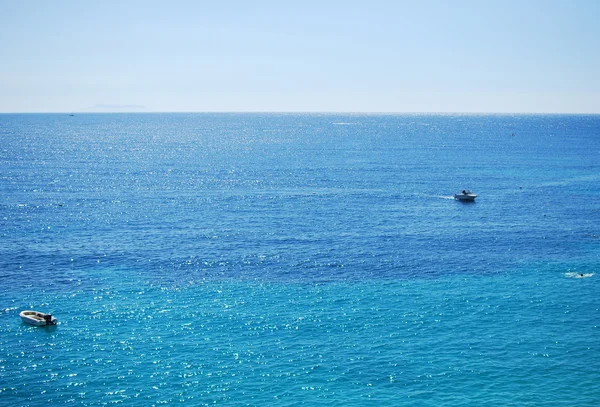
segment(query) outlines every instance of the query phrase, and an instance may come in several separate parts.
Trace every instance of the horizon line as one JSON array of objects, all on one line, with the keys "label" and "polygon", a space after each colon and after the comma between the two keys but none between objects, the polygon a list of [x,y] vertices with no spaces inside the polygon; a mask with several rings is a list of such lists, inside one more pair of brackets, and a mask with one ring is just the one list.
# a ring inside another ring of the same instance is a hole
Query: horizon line
[{"label": "horizon line", "polygon": [[233,110],[229,111],[225,110],[219,111],[167,111],[169,110],[162,111],[117,110],[113,111],[0,111],[0,114],[99,114],[198,114],[334,114],[393,115],[600,115],[600,112],[492,112],[482,112],[440,111],[436,112],[418,111],[335,111],[331,110],[321,111],[304,111],[300,110],[296,111],[253,111]]}]

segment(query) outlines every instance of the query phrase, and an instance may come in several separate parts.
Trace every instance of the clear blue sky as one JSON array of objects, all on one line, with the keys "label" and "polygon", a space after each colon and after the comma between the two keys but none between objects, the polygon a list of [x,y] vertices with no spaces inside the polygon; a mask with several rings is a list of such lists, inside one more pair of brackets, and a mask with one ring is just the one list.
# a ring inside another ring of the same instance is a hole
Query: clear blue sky
[{"label": "clear blue sky", "polygon": [[600,113],[600,0],[514,0],[334,1],[320,0],[236,1],[173,0],[35,1],[0,0],[0,112],[156,111],[314,111],[361,112],[537,112]]}]

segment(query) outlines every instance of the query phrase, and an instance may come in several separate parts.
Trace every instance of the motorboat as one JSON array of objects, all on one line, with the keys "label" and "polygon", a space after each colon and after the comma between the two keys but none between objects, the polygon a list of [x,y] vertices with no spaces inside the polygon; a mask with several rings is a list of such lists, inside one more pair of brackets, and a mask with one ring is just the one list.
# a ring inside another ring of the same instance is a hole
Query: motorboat
[{"label": "motorboat", "polygon": [[455,194],[454,197],[456,200],[463,201],[474,201],[477,196],[478,195],[474,194],[469,190],[464,190],[459,194]]},{"label": "motorboat", "polygon": [[21,312],[20,316],[25,323],[32,325],[39,326],[56,325],[58,320],[50,314],[46,314],[38,311],[27,310]]}]

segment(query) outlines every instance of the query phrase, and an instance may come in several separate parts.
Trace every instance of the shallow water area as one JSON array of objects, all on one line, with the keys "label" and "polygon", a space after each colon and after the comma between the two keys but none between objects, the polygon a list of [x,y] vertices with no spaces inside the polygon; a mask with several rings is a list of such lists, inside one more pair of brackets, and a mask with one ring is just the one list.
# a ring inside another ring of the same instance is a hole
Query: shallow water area
[{"label": "shallow water area", "polygon": [[574,280],[557,273],[552,275],[514,273],[509,275],[461,276],[436,280],[370,281],[356,283],[286,284],[251,281],[198,281],[168,287],[151,281],[131,281],[127,284],[105,281],[105,287],[81,290],[69,294],[39,293],[24,296],[23,302],[39,301],[39,307],[52,305],[60,319],[59,327],[29,327],[16,319],[18,305],[2,313],[3,399],[23,406],[74,401],[83,405],[99,405],[121,401],[134,405],[142,405],[193,401],[198,404],[229,403],[256,405],[269,402],[296,403],[343,403],[357,406],[374,401],[387,405],[419,402],[438,404],[468,404],[482,400],[493,405],[520,404],[553,405],[563,400],[568,405],[569,394],[584,403],[598,399],[597,372],[598,314],[597,279]]}]

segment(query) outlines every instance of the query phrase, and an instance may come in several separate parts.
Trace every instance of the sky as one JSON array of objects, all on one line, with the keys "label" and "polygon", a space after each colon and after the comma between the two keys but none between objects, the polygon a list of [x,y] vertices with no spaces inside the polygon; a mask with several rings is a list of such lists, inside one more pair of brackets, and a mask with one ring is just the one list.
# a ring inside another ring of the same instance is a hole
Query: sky
[{"label": "sky", "polygon": [[24,1],[0,0],[0,112],[95,112],[120,111],[173,112],[359,112],[566,113],[600,113],[600,1],[596,0],[472,0],[368,0],[222,1],[186,0],[85,0]]}]

